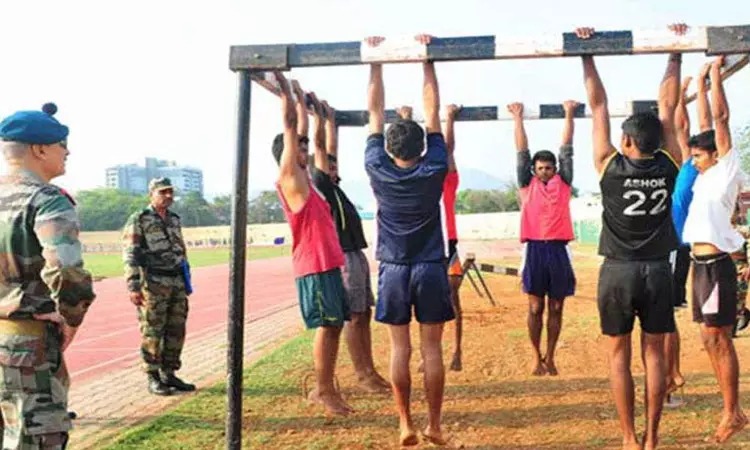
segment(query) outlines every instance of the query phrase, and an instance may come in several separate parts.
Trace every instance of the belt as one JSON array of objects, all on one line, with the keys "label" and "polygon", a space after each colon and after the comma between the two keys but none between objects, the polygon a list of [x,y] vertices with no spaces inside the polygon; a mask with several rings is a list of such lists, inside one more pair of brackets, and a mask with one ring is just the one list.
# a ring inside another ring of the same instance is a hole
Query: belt
[{"label": "belt", "polygon": [[147,274],[155,275],[168,276],[178,276],[182,275],[182,272],[178,270],[174,270],[156,269],[147,268],[146,271]]},{"label": "belt", "polygon": [[28,335],[40,337],[44,336],[49,323],[48,321],[30,320],[22,320],[0,319],[0,334],[13,335]]},{"label": "belt", "polygon": [[729,257],[730,255],[727,253],[723,253],[715,254],[715,257],[708,259],[697,259],[695,254],[691,253],[690,255],[693,263],[703,265],[709,265]]}]

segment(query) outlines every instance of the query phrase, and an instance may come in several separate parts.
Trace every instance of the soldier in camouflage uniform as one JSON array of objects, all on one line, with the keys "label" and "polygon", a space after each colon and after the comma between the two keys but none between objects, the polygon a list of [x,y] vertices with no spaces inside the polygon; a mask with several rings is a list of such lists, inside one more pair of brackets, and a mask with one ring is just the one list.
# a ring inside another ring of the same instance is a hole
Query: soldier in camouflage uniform
[{"label": "soldier in camouflage uniform", "polygon": [[748,227],[746,218],[741,214],[740,199],[738,199],[735,208],[735,213],[732,219],[732,223],[737,231],[744,237],[745,241],[741,249],[731,255],[736,267],[737,275],[737,317],[733,333],[734,337],[740,331],[747,327],[750,320],[750,312],[746,306],[746,300],[748,292],[748,282],[744,279],[743,275],[748,269],[748,257],[747,252],[748,248],[748,244],[747,240],[750,239],[750,227]]},{"label": "soldier in camouflage uniform", "polygon": [[148,376],[148,391],[157,395],[170,395],[173,390],[186,392],[195,390],[195,386],[184,382],[173,374],[182,366],[180,358],[184,344],[188,304],[184,267],[187,263],[185,243],[182,236],[180,217],[168,209],[173,201],[173,188],[169,178],[156,178],[149,183],[150,206],[130,216],[124,228],[123,238],[126,279],[131,301],[138,307],[138,316],[142,337],[141,352],[144,368]]},{"label": "soldier in camouflage uniform", "polygon": [[0,373],[0,408],[4,424],[2,448],[15,450],[62,449],[66,447],[71,426],[67,411],[67,379],[61,355],[72,340],[94,298],[91,275],[83,268],[78,219],[72,201],[60,188],[50,184],[50,180],[64,174],[68,152],[66,144],[68,128],[52,117],[57,109],[53,104],[46,104],[42,111],[20,111],[0,122],[0,146],[9,171],[0,178]]}]

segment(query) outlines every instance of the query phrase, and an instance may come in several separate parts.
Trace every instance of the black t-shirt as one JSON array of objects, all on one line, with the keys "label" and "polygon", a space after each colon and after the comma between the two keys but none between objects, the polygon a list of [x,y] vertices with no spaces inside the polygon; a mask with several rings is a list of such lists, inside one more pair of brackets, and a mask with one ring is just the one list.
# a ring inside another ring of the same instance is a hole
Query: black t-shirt
[{"label": "black t-shirt", "polygon": [[367,248],[367,243],[365,239],[360,217],[355,207],[340,187],[333,183],[328,174],[320,170],[313,165],[311,169],[312,180],[315,186],[323,195],[330,206],[332,214],[336,227],[341,247],[344,252],[355,251],[362,249]]},{"label": "black t-shirt", "polygon": [[672,220],[671,211],[672,194],[679,169],[673,159],[662,150],[658,150],[652,158],[640,159],[630,159],[619,153],[614,154],[607,162],[600,181],[603,209],[603,224],[599,245],[599,255],[615,259],[648,260],[667,258],[671,251],[677,248],[679,243]]}]

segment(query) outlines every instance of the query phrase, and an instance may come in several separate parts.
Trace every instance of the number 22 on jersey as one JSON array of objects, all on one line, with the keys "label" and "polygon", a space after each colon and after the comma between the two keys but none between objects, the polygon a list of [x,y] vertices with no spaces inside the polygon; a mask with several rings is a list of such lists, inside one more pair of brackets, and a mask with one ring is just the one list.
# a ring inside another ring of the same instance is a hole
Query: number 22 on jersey
[{"label": "number 22 on jersey", "polygon": [[[666,210],[666,203],[669,193],[667,189],[663,188],[652,191],[649,196],[641,190],[633,189],[627,191],[623,193],[622,197],[627,200],[632,200],[632,203],[623,210],[624,216],[640,216],[649,215],[653,216],[658,215]],[[644,204],[650,199],[649,205]],[[650,204],[654,204],[649,208]]]}]

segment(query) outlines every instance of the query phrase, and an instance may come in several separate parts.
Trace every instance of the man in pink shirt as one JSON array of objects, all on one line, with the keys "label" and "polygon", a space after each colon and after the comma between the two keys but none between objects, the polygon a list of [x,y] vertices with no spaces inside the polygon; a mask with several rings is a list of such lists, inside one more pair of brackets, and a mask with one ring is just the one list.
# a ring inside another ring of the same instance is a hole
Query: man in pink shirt
[{"label": "man in pink shirt", "polygon": [[[567,243],[574,239],[569,204],[572,195],[574,112],[579,103],[569,100],[564,103],[565,122],[559,158],[560,168],[558,172],[556,156],[548,150],[538,151],[531,157],[523,121],[523,105],[517,102],[507,106],[515,121],[515,141],[517,149],[517,175],[521,201],[521,240],[524,244],[522,267],[523,290],[529,297],[528,328],[534,354],[533,375],[558,375],[554,359],[556,346],[561,330],[564,298],[574,295],[576,282]],[[547,348],[545,357],[541,356],[540,345],[546,296],[548,300],[547,335]]]},{"label": "man in pink shirt", "polygon": [[[316,378],[316,387],[310,394],[309,400],[323,405],[329,414],[346,415],[354,411],[343,399],[334,386],[334,373],[342,327],[350,317],[340,268],[345,262],[328,203],[311,185],[307,170],[307,139],[298,135],[298,124],[303,131],[307,129],[307,111],[305,105],[305,95],[296,81],[292,82],[296,97],[296,109],[289,85],[283,75],[277,71],[275,75],[281,88],[281,100],[284,131],[275,138],[272,149],[274,157],[279,165],[279,178],[276,185],[285,215],[290,225],[293,237],[293,262],[301,312],[307,328],[317,328],[314,342],[313,355]],[[321,152],[325,158],[324,136],[315,136],[315,153]],[[322,111],[315,108],[316,120],[321,120]]]}]

